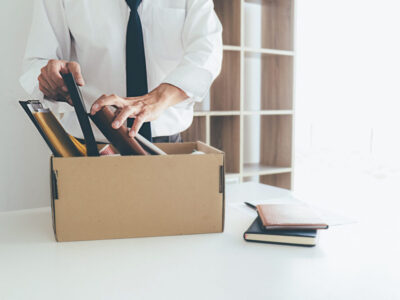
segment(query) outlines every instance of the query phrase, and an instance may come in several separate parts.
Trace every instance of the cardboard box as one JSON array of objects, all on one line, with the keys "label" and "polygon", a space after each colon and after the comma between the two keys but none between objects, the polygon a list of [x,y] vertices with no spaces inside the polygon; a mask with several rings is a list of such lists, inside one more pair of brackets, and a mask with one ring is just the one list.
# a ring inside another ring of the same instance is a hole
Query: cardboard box
[{"label": "cardboard box", "polygon": [[[195,143],[156,144],[170,155],[163,156],[122,156],[51,158],[52,208],[54,234],[57,241],[70,241],[159,236],[223,232],[224,226],[224,153],[200,142]],[[194,149],[206,152],[198,155],[191,154]]]}]

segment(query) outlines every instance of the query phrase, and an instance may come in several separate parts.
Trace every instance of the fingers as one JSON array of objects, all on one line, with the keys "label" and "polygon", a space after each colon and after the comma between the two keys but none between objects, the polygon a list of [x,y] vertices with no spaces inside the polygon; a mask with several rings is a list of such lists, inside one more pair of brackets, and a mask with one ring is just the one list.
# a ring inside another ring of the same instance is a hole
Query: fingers
[{"label": "fingers", "polygon": [[116,116],[112,124],[113,128],[117,129],[130,117],[135,117],[142,112],[142,105],[138,103],[133,103],[120,110],[120,111]]},{"label": "fingers", "polygon": [[91,108],[90,113],[91,115],[95,115],[99,110],[101,110],[102,107],[101,104],[103,100],[103,99],[107,97],[104,93],[103,95],[96,100],[93,104]]},{"label": "fingers", "polygon": [[48,80],[53,86],[53,88],[61,91],[65,93],[69,92],[68,91],[67,88],[64,83],[63,79],[61,75],[61,70],[64,64],[66,63],[64,61],[56,60],[50,60],[46,68],[47,74],[49,80]]},{"label": "fingers", "polygon": [[143,123],[147,121],[147,115],[146,111],[143,111],[143,112],[136,116],[136,117],[133,124],[131,129],[129,133],[130,137],[132,137],[133,138],[139,131],[143,124]]},{"label": "fingers", "polygon": [[67,95],[65,99],[66,102],[72,106],[74,106],[71,98],[70,95]]},{"label": "fingers", "polygon": [[60,73],[63,74],[67,74],[71,71],[68,70],[68,62],[66,61],[62,61],[62,64],[60,69]]},{"label": "fingers", "polygon": [[56,97],[56,94],[50,85],[47,81],[45,77],[41,74],[38,78],[39,84],[39,88],[42,93],[46,96],[50,98],[52,98]]},{"label": "fingers", "polygon": [[149,94],[148,94],[146,94],[142,96],[133,97],[129,97],[126,99],[132,102],[136,102],[146,100],[151,97],[149,97]]},{"label": "fingers", "polygon": [[54,93],[54,91],[50,86],[50,84],[46,81],[42,75],[41,74],[38,78],[39,82],[39,88],[40,90],[44,95],[47,98],[58,101],[67,102],[72,105],[72,102],[69,96],[65,93],[57,93],[59,94]]},{"label": "fingers", "polygon": [[118,108],[123,108],[127,105],[127,101],[124,99],[114,94],[108,96],[107,95],[103,95],[98,99],[94,102],[91,108],[91,112],[89,112],[93,115],[95,114],[105,106],[115,106]]},{"label": "fingers", "polygon": [[71,72],[74,77],[76,82],[79,86],[83,86],[85,84],[81,71],[80,65],[76,62],[68,62],[67,65],[69,72]]},{"label": "fingers", "polygon": [[41,69],[41,73],[38,78],[39,84],[39,88],[43,93],[47,97],[54,100],[58,100],[65,101],[67,94],[67,90],[64,84],[60,71],[62,68],[62,66],[66,64],[64,61],[56,60],[49,60],[46,66]]},{"label": "fingers", "polygon": [[41,69],[41,73],[38,78],[40,91],[48,98],[59,101],[66,101],[72,105],[72,102],[69,96],[67,88],[62,77],[61,73],[66,73],[71,72],[73,75],[78,85],[83,86],[84,82],[79,64],[75,62],[68,62],[61,60],[49,60],[46,66]]},{"label": "fingers", "polygon": [[123,123],[127,120],[128,117],[132,115],[132,111],[133,111],[132,107],[126,107],[120,111],[116,116],[112,124],[113,129],[117,129],[121,127]]}]

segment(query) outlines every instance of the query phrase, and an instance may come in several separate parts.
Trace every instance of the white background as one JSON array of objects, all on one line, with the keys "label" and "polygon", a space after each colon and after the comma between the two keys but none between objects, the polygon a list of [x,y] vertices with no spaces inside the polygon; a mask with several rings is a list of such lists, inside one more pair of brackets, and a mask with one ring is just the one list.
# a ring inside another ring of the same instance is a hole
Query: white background
[{"label": "white background", "polygon": [[0,162],[0,210],[6,210],[45,206],[49,205],[49,151],[25,114],[19,106],[18,100],[28,98],[20,86],[18,80],[21,73],[21,64],[31,21],[33,1],[29,0],[2,0],[0,8],[0,56],[1,60],[0,71],[0,99],[1,103],[0,114],[0,139],[1,143]]},{"label": "white background", "polygon": [[[400,8],[400,1],[392,0],[373,1],[367,0],[297,0],[297,18],[296,37],[297,41],[296,104],[296,144],[295,189],[297,193],[314,201],[334,202],[338,194],[365,197],[397,197],[399,193],[396,186],[400,178],[400,139],[398,131],[400,127],[399,109],[400,91],[400,44],[399,37],[400,19],[398,15]],[[25,0],[2,0],[0,12],[0,56],[2,60],[0,71],[0,136],[1,142],[0,165],[0,210],[6,210],[45,206],[49,204],[48,160],[49,152],[46,146],[16,101],[27,97],[17,81],[21,71],[21,63],[29,28],[33,1]],[[328,190],[337,192],[324,199],[318,199],[319,192]]]},{"label": "white background", "polygon": [[[297,30],[296,125],[296,136],[295,191],[304,200],[348,210],[347,214],[361,218],[361,211],[374,211],[378,214],[388,214],[389,210],[396,211],[399,207],[400,193],[398,188],[400,181],[400,140],[399,136],[400,124],[400,58],[399,19],[400,2],[395,0],[372,1],[368,0],[298,0],[297,15],[298,19]],[[375,216],[369,216],[368,224],[373,220]]]}]

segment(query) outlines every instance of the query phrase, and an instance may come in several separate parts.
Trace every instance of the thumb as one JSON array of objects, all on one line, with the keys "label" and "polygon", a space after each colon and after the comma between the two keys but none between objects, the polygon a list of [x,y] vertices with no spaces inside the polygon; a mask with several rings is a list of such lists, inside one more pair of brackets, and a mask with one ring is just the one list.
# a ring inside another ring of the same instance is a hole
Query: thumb
[{"label": "thumb", "polygon": [[61,74],[65,74],[69,73],[69,71],[67,65],[68,63],[65,61],[60,61],[60,72]]},{"label": "thumb", "polygon": [[74,77],[76,82],[79,86],[83,86],[85,84],[81,71],[80,65],[76,62],[69,62],[67,65],[67,67],[69,71]]}]

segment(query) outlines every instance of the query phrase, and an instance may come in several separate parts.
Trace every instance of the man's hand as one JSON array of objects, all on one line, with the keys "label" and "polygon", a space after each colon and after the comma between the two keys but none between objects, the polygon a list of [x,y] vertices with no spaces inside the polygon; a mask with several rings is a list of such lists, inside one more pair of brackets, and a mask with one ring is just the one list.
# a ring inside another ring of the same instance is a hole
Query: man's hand
[{"label": "man's hand", "polygon": [[163,83],[151,92],[143,96],[123,98],[116,95],[104,95],[97,99],[92,106],[91,111],[92,115],[96,114],[102,107],[111,105],[117,107],[117,113],[112,125],[113,128],[117,129],[130,117],[134,117],[135,119],[134,123],[129,133],[131,137],[134,137],[138,132],[144,122],[153,121],[157,119],[165,109],[178,103],[188,98],[185,92],[178,88],[172,85]]},{"label": "man's hand", "polygon": [[67,102],[72,105],[72,103],[68,93],[68,90],[62,78],[61,74],[72,73],[76,81],[79,86],[84,86],[84,81],[81,72],[80,65],[75,62],[69,62],[61,60],[49,60],[47,65],[41,69],[41,73],[38,78],[40,91],[43,92],[44,96],[50,99],[63,102]]}]

